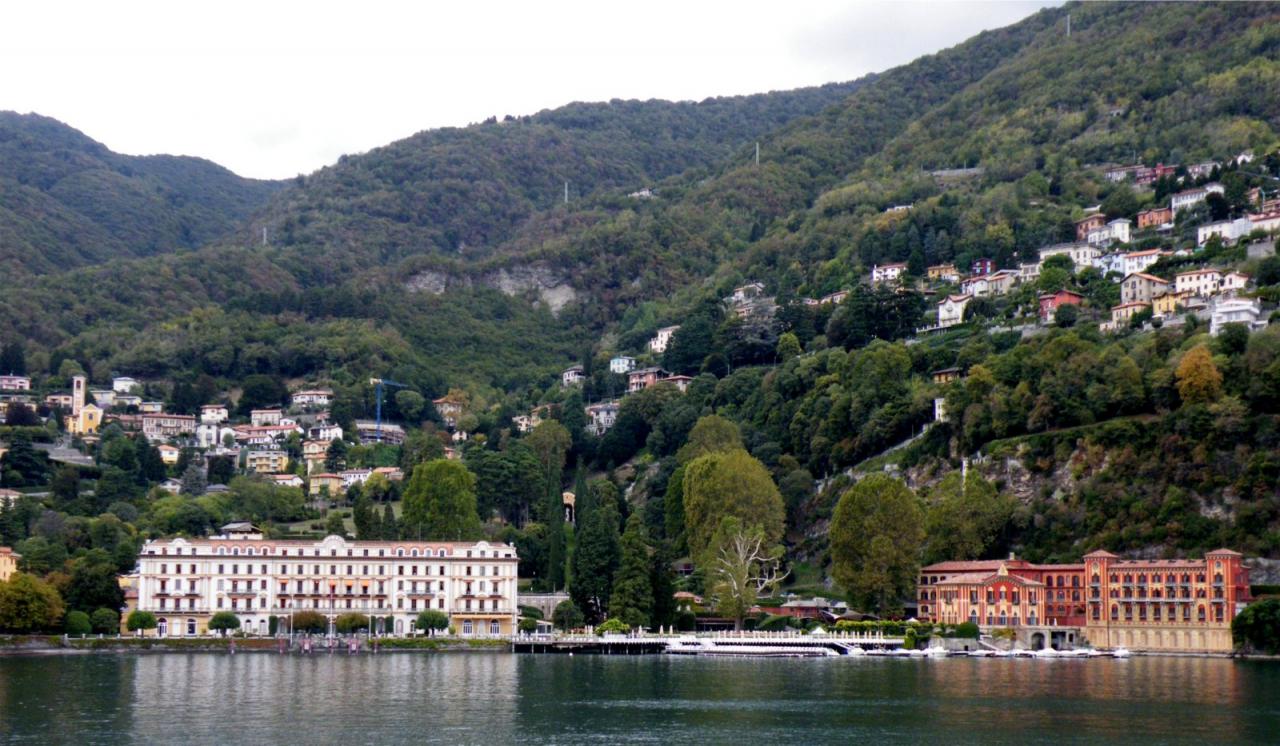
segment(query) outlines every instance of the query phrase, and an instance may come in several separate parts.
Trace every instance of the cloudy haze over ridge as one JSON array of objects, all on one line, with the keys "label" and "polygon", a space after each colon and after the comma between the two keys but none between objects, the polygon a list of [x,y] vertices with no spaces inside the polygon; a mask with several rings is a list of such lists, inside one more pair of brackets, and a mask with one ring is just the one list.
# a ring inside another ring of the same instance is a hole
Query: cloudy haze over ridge
[{"label": "cloudy haze over ridge", "polygon": [[695,99],[792,88],[860,77],[958,43],[980,31],[1011,24],[1052,2],[904,3],[748,2],[550,3],[400,3],[366,2],[263,3],[234,1],[212,4],[160,2],[24,3],[6,8],[0,17],[0,64],[6,72],[0,91],[0,109],[35,112],[61,119],[120,153],[179,153],[209,158],[245,176],[281,178],[327,166],[344,153],[361,152],[428,128],[463,125],[492,116],[527,114],[571,102],[629,98]]}]

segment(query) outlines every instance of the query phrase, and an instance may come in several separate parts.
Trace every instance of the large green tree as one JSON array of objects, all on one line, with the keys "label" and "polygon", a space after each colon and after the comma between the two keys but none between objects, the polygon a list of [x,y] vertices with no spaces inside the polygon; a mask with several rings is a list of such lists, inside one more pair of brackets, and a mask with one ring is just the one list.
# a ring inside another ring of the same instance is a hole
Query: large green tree
[{"label": "large green tree", "polygon": [[23,573],[16,573],[7,581],[0,584],[0,630],[23,634],[56,628],[62,619],[64,607],[62,599],[52,586],[36,577]]},{"label": "large green tree", "polygon": [[404,493],[401,531],[408,537],[454,541],[477,539],[481,533],[481,524],[476,508],[475,477],[461,462],[438,459],[416,466]]},{"label": "large green tree", "polygon": [[923,511],[918,497],[901,481],[884,474],[872,474],[862,479],[841,496],[836,506],[830,525],[830,541],[833,578],[847,591],[853,603],[878,612],[889,612],[901,608],[902,599],[909,596],[915,586],[921,548],[925,536]]},{"label": "large green tree", "polygon": [[973,471],[964,480],[958,471],[948,474],[928,495],[929,504],[926,515],[926,536],[925,562],[956,560],[982,559],[989,552],[1012,516],[1016,503],[1012,496],[998,493],[994,485]]},{"label": "large green tree", "polygon": [[699,418],[689,432],[684,444],[677,452],[677,462],[682,465],[707,454],[743,449],[741,434],[736,424],[720,415],[709,415]]},{"label": "large green tree", "polygon": [[694,459],[685,466],[683,489],[687,542],[695,561],[704,561],[713,547],[712,539],[722,520],[727,517],[739,518],[745,530],[760,527],[765,543],[771,546],[780,541],[784,532],[785,510],[782,498],[768,471],[759,461],[742,449],[711,453]]}]

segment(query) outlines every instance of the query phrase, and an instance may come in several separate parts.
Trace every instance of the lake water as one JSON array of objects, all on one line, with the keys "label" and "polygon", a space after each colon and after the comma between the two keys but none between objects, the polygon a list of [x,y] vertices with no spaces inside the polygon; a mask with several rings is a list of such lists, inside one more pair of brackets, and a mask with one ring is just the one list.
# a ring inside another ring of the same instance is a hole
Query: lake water
[{"label": "lake water", "polygon": [[841,744],[867,741],[909,743],[1280,743],[1280,663],[1184,658],[1085,660],[708,659],[667,656],[609,657],[467,653],[291,656],[205,654],[55,655],[0,658],[0,741],[7,743],[340,743],[597,744],[628,743]]}]

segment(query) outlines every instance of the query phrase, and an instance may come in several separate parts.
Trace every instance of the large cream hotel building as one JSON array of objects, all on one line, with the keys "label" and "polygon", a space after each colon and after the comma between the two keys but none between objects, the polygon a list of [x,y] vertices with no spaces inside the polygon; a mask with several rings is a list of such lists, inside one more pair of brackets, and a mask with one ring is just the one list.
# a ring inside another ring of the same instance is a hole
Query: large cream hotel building
[{"label": "large cream hotel building", "polygon": [[[230,524],[218,535],[205,539],[178,538],[148,541],[141,550],[136,578],[132,579],[127,606],[155,613],[160,636],[205,635],[210,617],[221,610],[237,614],[244,632],[268,635],[271,617],[283,618],[302,610],[320,612],[332,621],[342,614],[354,612],[369,615],[389,634],[409,634],[420,612],[429,609],[444,612],[457,633],[466,636],[510,635],[515,631],[518,558],[514,546],[484,542],[382,541],[351,541],[331,535],[319,541],[269,540],[249,524]],[[280,620],[279,629],[287,632],[287,621]]]}]

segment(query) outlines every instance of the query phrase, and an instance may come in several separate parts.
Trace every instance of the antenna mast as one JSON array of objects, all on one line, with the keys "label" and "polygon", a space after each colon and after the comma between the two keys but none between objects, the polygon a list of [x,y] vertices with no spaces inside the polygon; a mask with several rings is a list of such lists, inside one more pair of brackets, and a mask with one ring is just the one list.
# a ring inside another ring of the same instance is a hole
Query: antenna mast
[{"label": "antenna mast", "polygon": [[758,140],[755,144],[755,165],[759,167],[760,157],[760,148]]},{"label": "antenna mast", "polygon": [[569,202],[569,182],[566,180],[564,183],[564,203],[567,205]]}]

